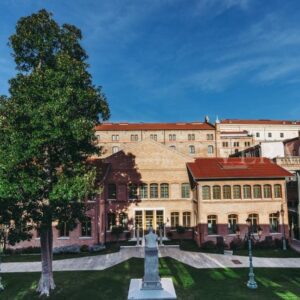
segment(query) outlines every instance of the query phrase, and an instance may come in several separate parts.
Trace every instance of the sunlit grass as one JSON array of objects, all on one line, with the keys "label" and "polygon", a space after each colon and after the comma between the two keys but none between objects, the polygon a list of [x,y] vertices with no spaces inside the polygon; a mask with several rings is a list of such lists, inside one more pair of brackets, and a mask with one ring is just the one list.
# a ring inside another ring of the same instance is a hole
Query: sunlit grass
[{"label": "sunlit grass", "polygon": [[[255,273],[258,286],[258,290],[249,290],[246,286],[248,278],[248,269],[244,268],[228,269],[196,269],[170,258],[161,258],[159,261],[160,273],[161,277],[172,277],[178,298],[178,299],[191,300],[203,299],[208,300],[228,299],[255,300],[259,299],[266,300],[281,299],[293,300],[300,299],[300,269],[255,268]],[[40,273],[26,273],[4,274],[2,276],[5,283],[6,289],[0,296],[0,300],[66,300],[70,299],[75,300],[103,299],[108,300],[122,300],[126,299],[131,278],[143,278],[144,261],[141,259],[133,258],[123,263],[103,271],[61,272],[56,272],[55,277],[56,289],[49,298],[39,298],[35,290],[40,276]]]}]

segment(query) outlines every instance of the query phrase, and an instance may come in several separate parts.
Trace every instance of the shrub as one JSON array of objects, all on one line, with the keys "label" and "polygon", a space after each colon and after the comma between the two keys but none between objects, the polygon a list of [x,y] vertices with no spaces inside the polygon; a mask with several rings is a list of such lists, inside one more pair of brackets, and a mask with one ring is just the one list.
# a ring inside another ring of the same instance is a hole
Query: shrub
[{"label": "shrub", "polygon": [[245,248],[245,241],[241,239],[236,238],[234,239],[230,242],[230,249],[233,250],[241,250]]},{"label": "shrub", "polygon": [[203,242],[201,246],[202,251],[203,250],[207,250],[209,251],[213,250],[216,250],[216,245],[214,241],[208,240],[210,241]]},{"label": "shrub", "polygon": [[131,238],[131,234],[128,230],[128,232],[126,232],[125,236],[127,240]]},{"label": "shrub", "polygon": [[177,226],[176,228],[176,232],[180,235],[184,234],[186,230],[185,227],[181,226]]},{"label": "shrub", "polygon": [[34,254],[34,253],[36,254],[41,253],[41,248],[39,247],[35,247],[29,246],[31,247],[23,248],[22,247],[21,252],[25,254]]},{"label": "shrub", "polygon": [[89,252],[89,246],[87,245],[82,245],[80,248],[80,252]]},{"label": "shrub", "polygon": [[167,232],[167,237],[170,239],[172,239],[173,233],[170,231]]}]

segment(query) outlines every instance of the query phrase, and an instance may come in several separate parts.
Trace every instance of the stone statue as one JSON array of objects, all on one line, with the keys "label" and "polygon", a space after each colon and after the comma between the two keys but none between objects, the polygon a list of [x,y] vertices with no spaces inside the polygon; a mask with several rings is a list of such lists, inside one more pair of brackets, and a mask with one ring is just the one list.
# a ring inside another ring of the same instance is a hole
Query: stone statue
[{"label": "stone statue", "polygon": [[149,228],[149,232],[145,237],[145,249],[144,272],[144,276],[143,280],[142,289],[162,289],[161,280],[159,275],[158,254],[157,239],[157,235],[153,232],[152,227]]}]

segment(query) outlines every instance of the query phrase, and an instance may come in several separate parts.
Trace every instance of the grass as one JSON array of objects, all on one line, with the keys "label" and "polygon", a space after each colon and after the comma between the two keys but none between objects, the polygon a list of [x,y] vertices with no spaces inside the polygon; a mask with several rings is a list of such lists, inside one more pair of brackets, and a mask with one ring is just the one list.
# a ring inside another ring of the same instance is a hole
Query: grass
[{"label": "grass", "polygon": [[[160,258],[160,273],[162,277],[172,277],[175,287],[178,299],[190,300],[205,299],[220,299],[255,300],[259,299],[266,300],[274,300],[278,299],[291,300],[300,299],[300,274],[299,269],[276,269],[256,268],[255,273],[258,286],[258,290],[249,290],[246,286],[248,271],[247,269],[198,269],[188,266],[170,258]],[[141,278],[143,275],[143,259],[133,258],[123,263],[103,271],[67,272],[57,272],[54,274],[57,287],[49,298],[39,298],[35,291],[40,274],[38,273],[27,273],[3,274],[3,278],[5,286],[5,290],[0,296],[1,300],[23,300],[52,299],[59,300],[70,299],[74,300],[97,299],[105,299],[124,300],[127,296],[129,284],[131,278]]]},{"label": "grass", "polygon": [[[294,250],[290,248],[286,250],[285,251],[281,249],[253,249],[253,256],[258,257],[283,258],[291,258],[300,257],[300,253],[299,253]],[[242,250],[236,250],[232,253],[235,255],[248,256],[248,250],[244,249]]]},{"label": "grass", "polygon": [[[54,254],[53,256],[53,260],[59,260],[71,258],[76,258],[90,256],[102,255],[117,252],[119,251],[119,246],[115,243],[107,243],[106,248],[100,251],[94,252],[82,252],[77,254],[73,253],[65,254]],[[41,255],[39,254],[12,254],[14,255],[10,255],[2,256],[1,259],[2,262],[28,262],[41,261]]]}]

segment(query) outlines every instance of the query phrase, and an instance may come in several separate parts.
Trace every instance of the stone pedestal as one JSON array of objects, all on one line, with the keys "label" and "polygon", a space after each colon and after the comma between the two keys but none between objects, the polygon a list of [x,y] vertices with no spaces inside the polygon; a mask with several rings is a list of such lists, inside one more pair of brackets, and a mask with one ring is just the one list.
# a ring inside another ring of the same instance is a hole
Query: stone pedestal
[{"label": "stone pedestal", "polygon": [[176,294],[173,283],[171,278],[161,278],[161,289],[157,289],[151,290],[142,288],[143,283],[143,279],[131,279],[128,296],[128,300],[151,300],[158,299],[163,300],[161,299],[170,300],[177,299]]},{"label": "stone pedestal", "polygon": [[158,258],[157,235],[153,231],[151,227],[148,234],[145,237],[145,250],[144,271],[144,275],[143,279],[131,279],[128,295],[128,299],[140,300],[151,299],[177,299],[173,283],[171,278],[160,278],[158,270],[159,268]]}]

